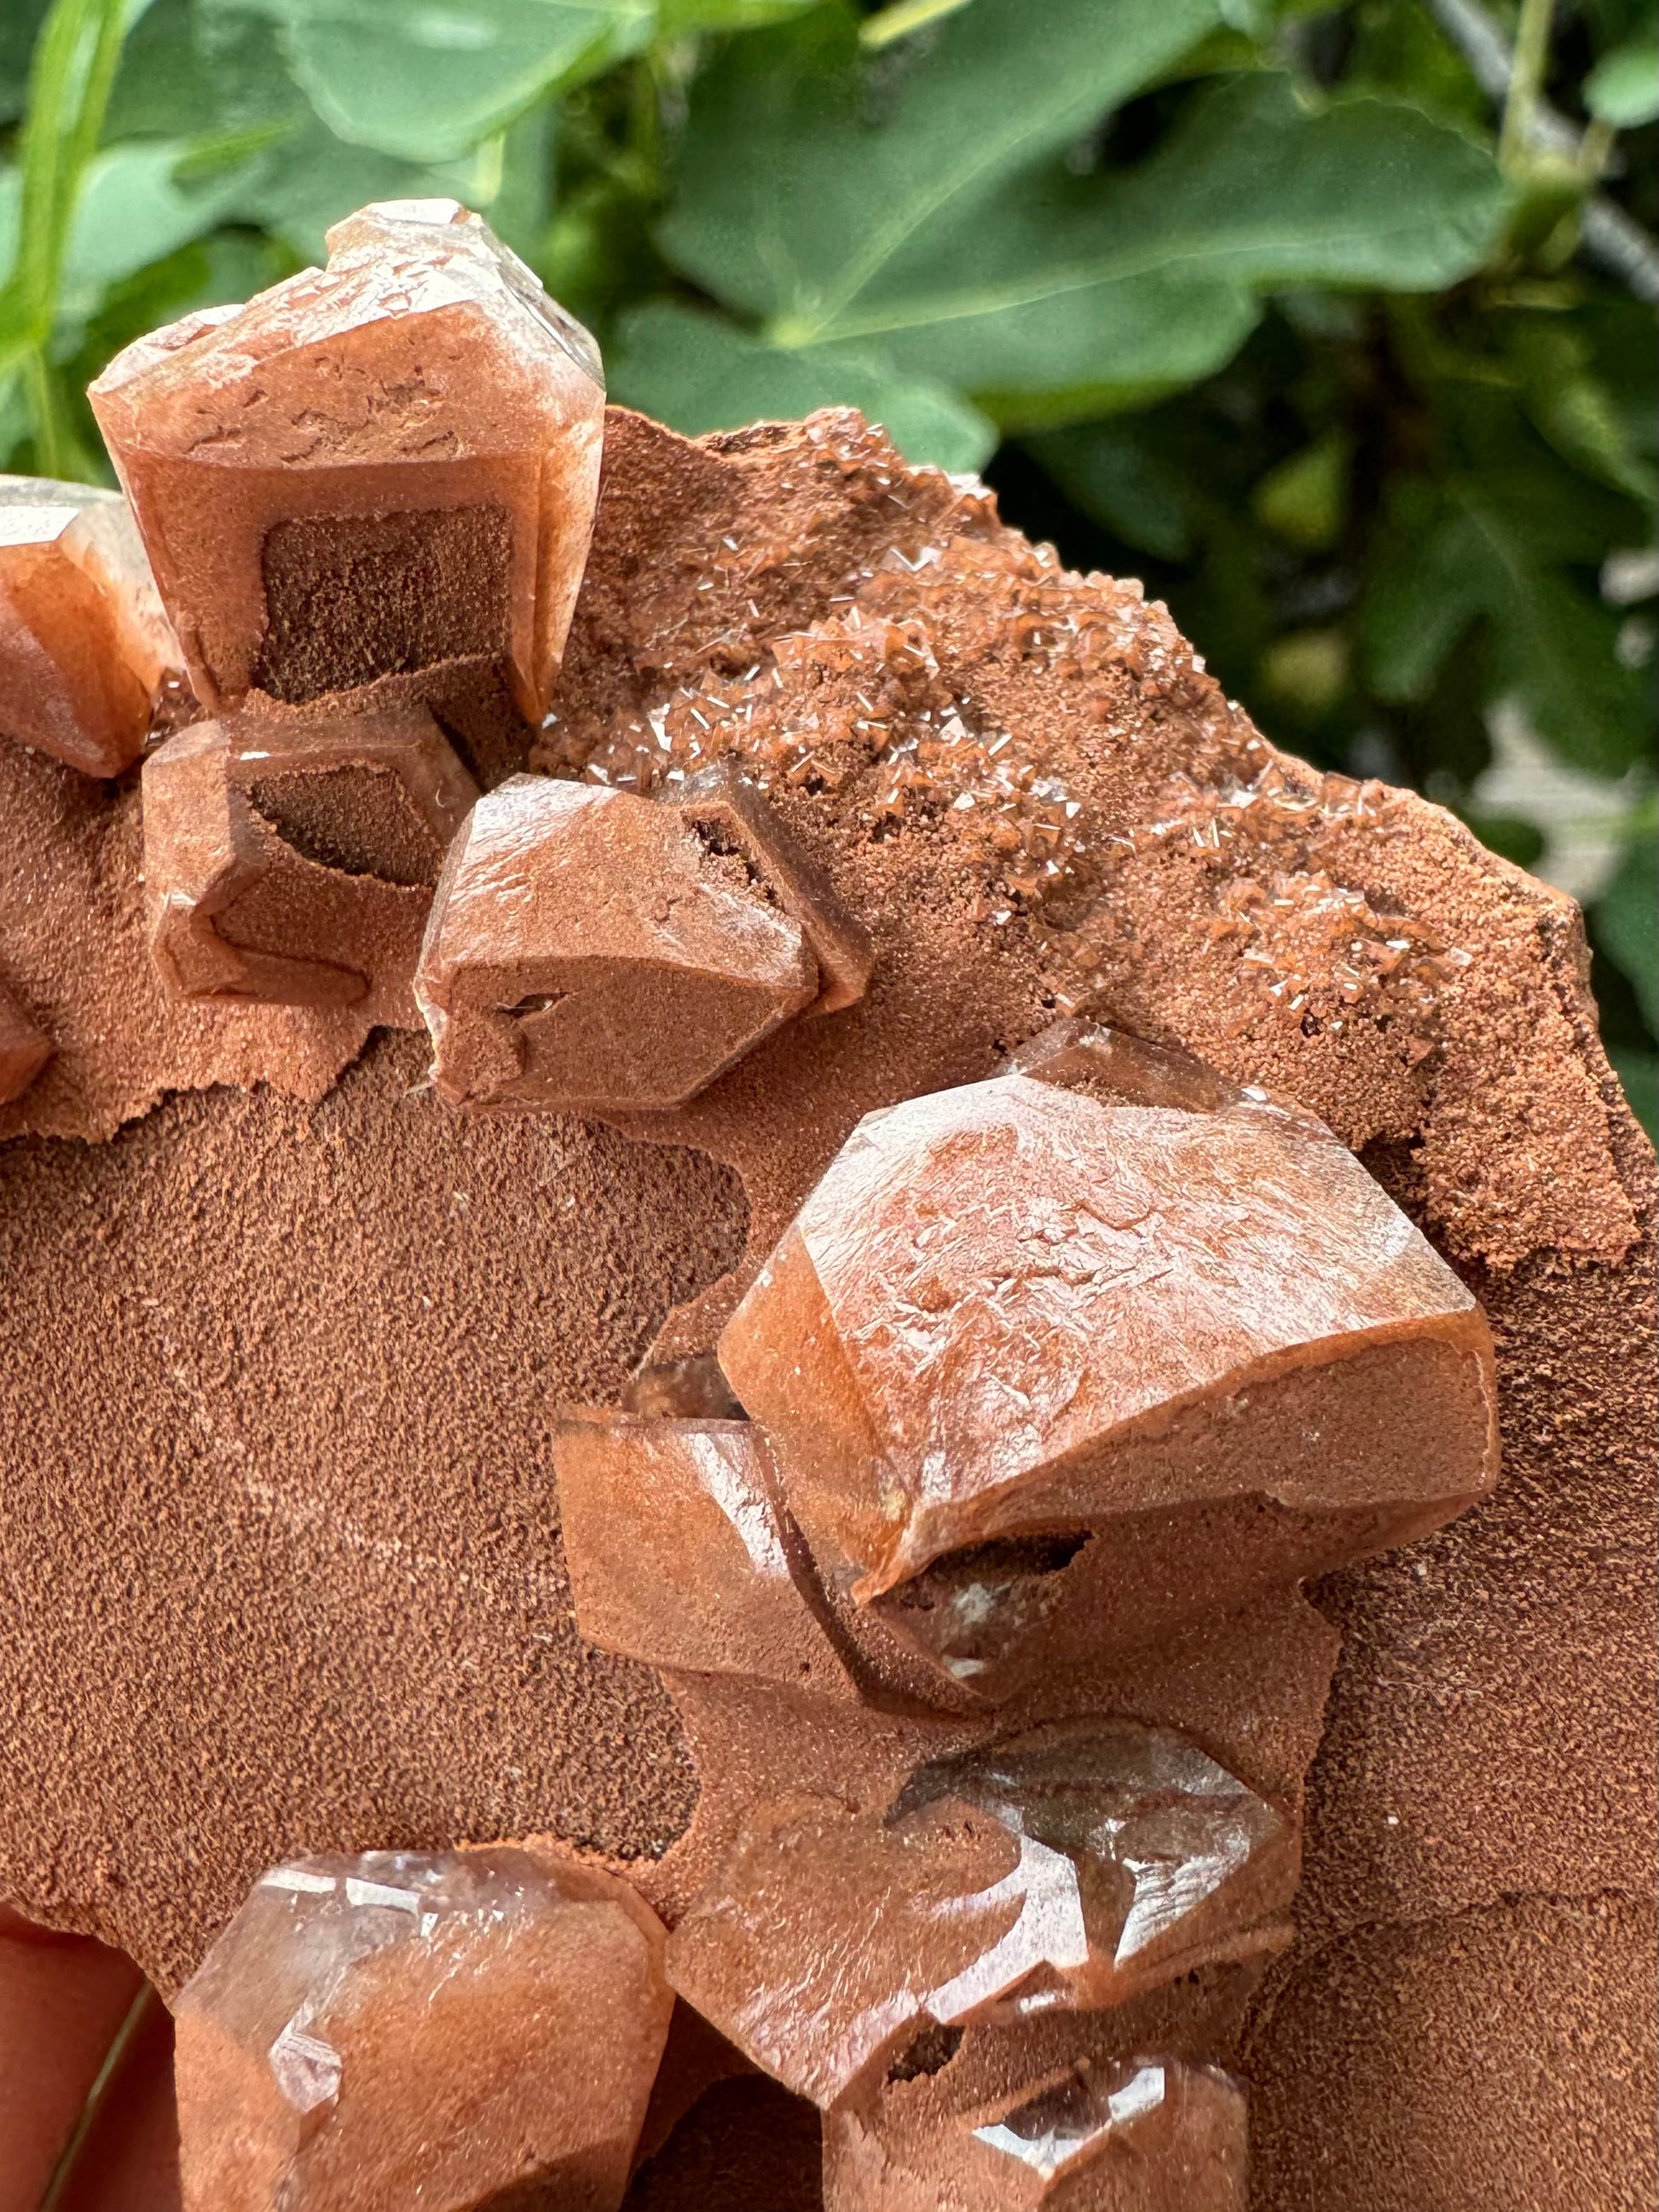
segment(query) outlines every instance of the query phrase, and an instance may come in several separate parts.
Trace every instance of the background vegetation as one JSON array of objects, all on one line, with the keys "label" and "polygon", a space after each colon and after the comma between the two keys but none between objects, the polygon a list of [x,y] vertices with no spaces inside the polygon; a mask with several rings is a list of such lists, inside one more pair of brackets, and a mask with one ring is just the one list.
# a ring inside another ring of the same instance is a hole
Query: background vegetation
[{"label": "background vegetation", "polygon": [[1655,591],[1659,35],[1650,0],[903,0],[866,13],[842,0],[0,0],[0,463],[49,475],[106,477],[82,388],[117,346],[195,306],[243,297],[322,254],[325,225],[368,198],[449,192],[479,208],[603,340],[615,394],[691,431],[848,400],[885,422],[909,456],[987,471],[1010,515],[1079,564],[1143,574],[1268,730],[1322,763],[1415,783],[1586,901],[1607,1040],[1651,1127],[1659,1018],[1651,678]]}]

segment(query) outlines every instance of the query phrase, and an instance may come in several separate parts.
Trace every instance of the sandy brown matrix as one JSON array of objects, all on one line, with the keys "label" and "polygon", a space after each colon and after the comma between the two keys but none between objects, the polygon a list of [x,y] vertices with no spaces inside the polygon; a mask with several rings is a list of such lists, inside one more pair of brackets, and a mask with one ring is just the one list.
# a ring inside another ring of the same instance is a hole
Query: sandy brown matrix
[{"label": "sandy brown matrix", "polygon": [[[125,1947],[173,1991],[264,1869],[307,1855],[550,1836],[629,1875],[691,1955],[690,1905],[748,1802],[785,1800],[814,1763],[877,1803],[899,1775],[969,1756],[973,1700],[862,1712],[850,1686],[867,1665],[938,1676],[933,1632],[827,1588],[794,1662],[830,1686],[805,1755],[789,1692],[710,1671],[658,1674],[577,1634],[551,1462],[562,1408],[620,1405],[641,1365],[702,1359],[863,1115],[987,1078],[1057,1018],[1081,1010],[1317,1115],[1407,1211],[1483,1305],[1497,1340],[1504,1473],[1498,1490],[1444,1529],[1294,1593],[1252,1587],[1102,1663],[1088,1702],[1203,1744],[1205,1791],[1252,1808],[1264,1927],[1287,1907],[1276,1820],[1304,1816],[1296,1936],[1205,1967],[1183,1996],[1127,1990],[1097,2062],[1133,2106],[1136,2050],[1181,2048],[1170,2112],[1200,2141],[1235,2124],[1213,2063],[1247,2082],[1258,2212],[1632,2212],[1652,2196],[1650,1376],[1651,1161],[1601,1053],[1577,912],[1416,798],[1317,775],[1267,744],[1134,586],[1071,575],[999,523],[988,496],[901,463],[881,436],[845,414],[693,442],[610,410],[593,541],[550,720],[532,738],[509,702],[541,647],[532,628],[500,660],[469,768],[486,787],[515,767],[662,798],[722,761],[740,767],[875,954],[863,998],[820,1018],[775,1019],[812,998],[811,933],[769,906],[780,981],[750,1049],[686,1105],[604,1116],[458,1111],[428,1084],[428,1042],[401,986],[293,1006],[175,996],[152,964],[139,789],[0,740],[0,981],[54,1052],[0,1118],[0,1898]],[[639,2203],[817,2203],[816,2139],[793,2140],[757,2081],[715,2090],[634,2185]],[[1015,2077],[995,2026],[888,2081],[907,2143]],[[1462,1382],[1379,1365],[1368,1406],[1426,1458]],[[853,1808],[846,1836],[803,1812],[799,1849],[881,1858],[894,1832]],[[849,2203],[872,2151],[857,2118],[835,2118],[826,2143]],[[1011,1845],[990,1816],[951,1837],[994,1886]],[[1018,1113],[1059,1127],[1076,1096],[1027,1082]],[[761,1611],[731,1633],[773,1655],[796,1632]],[[791,1524],[740,1437],[731,1477]],[[562,996],[538,984],[513,1017],[528,1033]],[[803,1516],[817,1549],[841,1508],[822,1493]],[[892,2166],[884,2204],[932,2205]]]}]

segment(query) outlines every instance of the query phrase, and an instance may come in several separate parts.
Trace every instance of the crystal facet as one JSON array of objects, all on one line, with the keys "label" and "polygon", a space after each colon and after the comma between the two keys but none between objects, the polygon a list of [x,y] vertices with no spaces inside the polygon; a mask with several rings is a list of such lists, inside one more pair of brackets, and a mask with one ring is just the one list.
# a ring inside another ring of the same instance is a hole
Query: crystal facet
[{"label": "crystal facet", "polygon": [[669,1943],[669,1973],[678,1990],[749,2056],[793,2090],[830,2108],[860,2089],[918,2028],[1115,2005],[1201,1965],[1279,1947],[1298,1866],[1296,1829],[1269,1804],[1175,1731],[1108,1720],[1064,1724],[918,1771],[889,1814],[855,1812],[826,1800],[783,1802],[756,1809],[719,1875],[681,1921]]},{"label": "crystal facet", "polygon": [[46,752],[90,776],[114,776],[137,758],[149,731],[153,693],[181,659],[125,501],[118,494],[44,479],[0,477],[0,734]]},{"label": "crystal facet", "polygon": [[1245,2212],[1247,2160],[1245,2099],[1242,2088],[1218,2069],[1169,2057],[1135,2057],[1073,2069],[990,2118],[902,2110],[917,2100],[890,2096],[875,2112],[856,2109],[830,2114],[825,2122],[824,2212]]},{"label": "crystal facet", "polygon": [[296,1861],[264,1876],[176,2003],[181,2166],[186,2212],[402,2212],[414,2204],[459,2212],[545,2183],[567,2192],[554,2200],[611,2212],[620,2203],[668,2027],[672,1999],[662,1973],[663,1929],[635,1893],[610,1875],[506,1848],[434,1856],[386,1852]]},{"label": "crystal facet", "polygon": [[586,1641],[656,1666],[756,1677],[846,1697],[853,1687],[809,1600],[811,1584],[801,1540],[780,1499],[763,1437],[748,1422],[598,1414],[562,1422],[554,1434],[562,1532],[579,1628]]},{"label": "crystal facet", "polygon": [[819,971],[806,933],[745,854],[716,850],[672,805],[541,776],[519,776],[481,799],[451,853],[433,907],[416,989],[434,1042],[436,1085],[451,1103],[597,1112],[681,1105],[819,994]]},{"label": "crystal facet", "polygon": [[147,761],[143,773],[145,875],[152,918],[151,951],[164,981],[180,995],[324,1006],[368,1002],[377,1018],[415,1019],[410,993],[422,930],[447,847],[477,791],[433,719],[417,707],[392,714],[239,715],[186,727]]},{"label": "crystal facet", "polygon": [[810,1197],[722,1334],[720,1363],[744,1406],[775,1437],[789,1502],[821,1565],[867,1604],[948,1554],[994,1540],[1110,1530],[1097,1546],[1096,1632],[1144,1638],[1186,1615],[1437,1526],[1492,1485],[1496,1445],[1491,1335],[1469,1292],[1349,1152],[1311,1120],[1246,1097],[1212,1111],[1108,1103],[1022,1074],[917,1098],[865,1119]]},{"label": "crystal facet", "polygon": [[9,1103],[23,1095],[52,1058],[54,1048],[51,1040],[12,989],[0,981],[0,1106]]},{"label": "crystal facet", "polygon": [[605,399],[598,349],[481,221],[449,200],[392,202],[364,209],[331,231],[326,270],[306,270],[240,307],[216,308],[149,335],[120,354],[90,390],[94,411],[128,491],[198,693],[214,712],[237,704],[252,687],[290,703],[458,659],[491,662],[508,669],[520,710],[533,724],[547,709],[583,568],[597,495]]}]

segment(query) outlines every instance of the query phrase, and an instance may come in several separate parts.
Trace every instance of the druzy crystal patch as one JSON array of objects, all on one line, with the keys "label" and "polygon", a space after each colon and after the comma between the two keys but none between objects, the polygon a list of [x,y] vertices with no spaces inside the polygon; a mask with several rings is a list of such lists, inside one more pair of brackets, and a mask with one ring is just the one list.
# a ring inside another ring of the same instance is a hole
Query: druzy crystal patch
[{"label": "druzy crystal patch", "polygon": [[672,2000],[662,1972],[663,1929],[630,1887],[606,1875],[503,1847],[473,1852],[307,1858],[273,1869],[257,1884],[177,2001],[178,2080],[182,2174],[186,2212],[403,2212],[416,2203],[456,2212],[544,2184],[558,2201],[609,2212],[620,2204],[666,2033]]}]

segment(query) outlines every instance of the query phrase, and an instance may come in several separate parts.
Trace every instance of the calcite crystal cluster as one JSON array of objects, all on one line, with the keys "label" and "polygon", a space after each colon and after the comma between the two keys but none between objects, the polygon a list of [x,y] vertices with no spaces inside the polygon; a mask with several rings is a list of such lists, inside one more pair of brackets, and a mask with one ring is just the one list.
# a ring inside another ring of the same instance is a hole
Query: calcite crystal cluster
[{"label": "calcite crystal cluster", "polygon": [[[826,418],[695,447],[605,405],[597,350],[477,219],[447,201],[370,207],[331,233],[328,266],[140,341],[93,388],[125,499],[21,483],[0,502],[0,734],[52,756],[52,777],[129,779],[98,802],[0,761],[59,844],[42,903],[100,917],[98,1008],[131,1002],[140,1074],[108,1076],[105,1012],[50,1018],[0,955],[0,1105],[51,1097],[34,1128],[99,1080],[150,1124],[128,1144],[31,1152],[62,1252],[15,1257],[28,1478],[9,1527],[75,1500],[117,1549],[142,1495],[181,1638],[151,1636],[155,1669],[213,1677],[199,1721],[146,1733],[138,1879],[108,1818],[40,1765],[40,1799],[70,1803],[37,1886],[70,1865],[175,1995],[185,2212],[616,2212],[705,2083],[767,2078],[812,2110],[826,2212],[1245,2212],[1259,2078],[1278,2144],[1294,2039],[1249,2041],[1295,1975],[1306,1856],[1344,1835],[1334,1785],[1304,1807],[1340,1642],[1302,1589],[1488,1506],[1498,1475],[1498,1377],[1470,1243],[1455,1271],[1345,1141],[1395,1128],[1457,1043],[1443,1008],[1482,984],[1450,899],[1432,925],[1352,854],[1394,851],[1395,805],[1368,787],[1290,780],[1136,588],[1072,578],[999,526],[987,493],[902,466],[864,425]],[[22,1709],[79,1662],[25,1609]],[[27,1395],[72,1311],[93,1342],[43,1414]],[[112,1607],[84,1533],[65,1619],[103,1623]],[[1467,1082],[1435,1140],[1479,1183]],[[218,1771],[251,1800],[233,1847],[211,1847]],[[731,471],[754,465],[768,528],[738,528]],[[1344,1774],[1369,1771],[1338,1677]],[[1399,1820],[1366,1802],[1365,1852]],[[58,1468],[66,1428],[93,1473]]]}]

